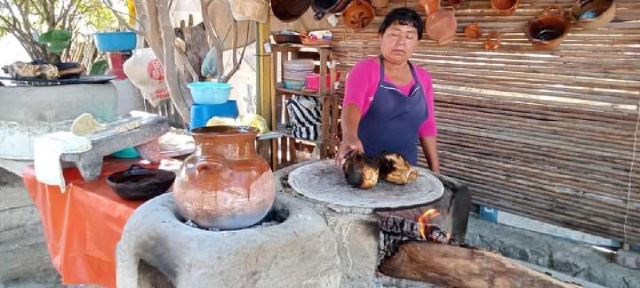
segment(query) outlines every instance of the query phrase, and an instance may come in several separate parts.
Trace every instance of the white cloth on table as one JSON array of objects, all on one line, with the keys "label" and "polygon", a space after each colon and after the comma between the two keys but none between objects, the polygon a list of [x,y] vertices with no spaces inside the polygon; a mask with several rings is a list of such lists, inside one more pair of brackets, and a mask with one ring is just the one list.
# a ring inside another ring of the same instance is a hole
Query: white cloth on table
[{"label": "white cloth on table", "polygon": [[66,191],[66,185],[64,177],[60,158],[63,153],[79,153],[91,150],[91,140],[85,137],[77,136],[70,132],[63,131],[59,132],[49,133],[41,136],[35,137],[33,144],[34,154],[34,167],[37,181],[49,185],[58,185],[63,193]]}]

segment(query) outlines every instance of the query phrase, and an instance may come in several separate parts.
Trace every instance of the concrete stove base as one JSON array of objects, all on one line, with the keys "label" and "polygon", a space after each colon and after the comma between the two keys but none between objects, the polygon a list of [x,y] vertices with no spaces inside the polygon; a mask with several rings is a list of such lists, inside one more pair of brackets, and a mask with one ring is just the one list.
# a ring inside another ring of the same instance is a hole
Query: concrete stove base
[{"label": "concrete stove base", "polygon": [[302,201],[283,194],[278,194],[274,205],[275,209],[285,209],[289,211],[289,217],[283,223],[273,226],[252,228],[234,231],[215,232],[193,228],[179,221],[176,216],[173,194],[169,193],[156,198],[139,207],[126,224],[121,240],[117,248],[117,286],[122,288],[131,287],[150,287],[169,286],[194,288],[205,287],[339,287],[341,274],[336,244],[333,240],[333,234],[322,217],[316,213]]}]

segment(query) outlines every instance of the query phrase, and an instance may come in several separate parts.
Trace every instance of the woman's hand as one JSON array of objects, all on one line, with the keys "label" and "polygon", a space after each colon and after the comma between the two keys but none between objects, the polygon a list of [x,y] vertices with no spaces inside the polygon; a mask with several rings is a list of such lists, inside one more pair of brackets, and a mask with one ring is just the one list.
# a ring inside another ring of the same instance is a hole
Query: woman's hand
[{"label": "woman's hand", "polygon": [[346,158],[349,153],[354,152],[364,152],[363,146],[361,142],[356,135],[349,137],[344,137],[339,147],[338,152],[335,158],[335,163],[337,166],[341,165],[343,160]]}]

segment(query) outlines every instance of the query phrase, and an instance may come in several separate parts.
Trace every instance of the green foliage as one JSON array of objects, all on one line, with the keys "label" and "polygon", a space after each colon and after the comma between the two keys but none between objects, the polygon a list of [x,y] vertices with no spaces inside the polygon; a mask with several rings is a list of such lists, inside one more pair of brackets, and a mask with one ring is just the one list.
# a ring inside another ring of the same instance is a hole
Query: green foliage
[{"label": "green foliage", "polygon": [[104,59],[101,59],[94,62],[91,67],[90,75],[104,75],[108,68],[108,61]]},{"label": "green foliage", "polygon": [[64,30],[54,30],[41,34],[39,37],[39,43],[46,45],[48,53],[62,53],[67,46],[68,46],[72,36],[71,32]]}]

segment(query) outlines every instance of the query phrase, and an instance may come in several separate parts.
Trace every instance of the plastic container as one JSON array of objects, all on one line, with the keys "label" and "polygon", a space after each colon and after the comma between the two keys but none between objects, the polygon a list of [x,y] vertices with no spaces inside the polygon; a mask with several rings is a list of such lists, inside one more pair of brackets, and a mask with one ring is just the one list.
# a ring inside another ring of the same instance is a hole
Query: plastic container
[{"label": "plastic container", "polygon": [[135,33],[128,31],[123,32],[102,32],[94,33],[93,35],[97,50],[101,53],[108,52],[121,52],[130,51],[136,48],[137,42],[137,37]]},{"label": "plastic container", "polygon": [[194,102],[198,104],[221,104],[226,103],[229,99],[230,94],[232,87],[229,83],[205,82],[193,82],[188,84],[188,88],[190,89]]},{"label": "plastic container", "polygon": [[141,156],[140,155],[135,148],[131,147],[129,147],[114,153],[110,156],[112,156],[116,158],[127,159],[133,159],[138,158]]},{"label": "plastic container", "polygon": [[193,104],[191,110],[190,129],[193,129],[206,126],[207,121],[213,117],[221,117],[236,118],[239,116],[239,112],[236,100],[230,100],[225,103],[221,104]]},{"label": "plastic container", "polygon": [[305,81],[286,80],[285,79],[284,84],[286,89],[299,90],[301,90],[305,85]]},{"label": "plastic container", "polygon": [[[306,80],[305,89],[315,91],[319,90],[320,81],[319,80],[320,76],[317,72],[306,76]],[[331,78],[329,74],[327,74],[326,77],[326,89],[331,89]],[[339,73],[336,73],[336,81],[339,79],[340,75]]]}]

